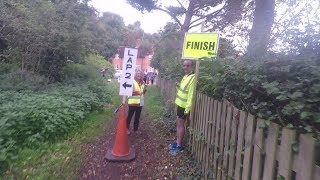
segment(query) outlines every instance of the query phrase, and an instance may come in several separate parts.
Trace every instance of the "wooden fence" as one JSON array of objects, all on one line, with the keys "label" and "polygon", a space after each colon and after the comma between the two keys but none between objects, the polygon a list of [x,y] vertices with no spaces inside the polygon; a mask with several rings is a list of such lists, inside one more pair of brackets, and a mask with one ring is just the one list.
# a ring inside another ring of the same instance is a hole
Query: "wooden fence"
[{"label": "wooden fence", "polygon": [[[197,93],[197,99],[195,105],[195,114],[190,120],[190,131],[189,142],[191,147],[191,151],[194,156],[201,165],[204,179],[220,179],[225,180],[229,179],[242,180],[272,180],[276,179],[283,180],[320,180],[320,168],[315,161],[315,155],[320,153],[316,151],[316,140],[307,134],[297,134],[295,130],[283,128],[272,122],[268,128],[264,128],[264,121],[253,116],[246,112],[239,110],[231,104],[227,102],[219,102],[201,93]],[[160,80],[159,86],[161,93],[167,100],[174,98],[174,83],[164,80]]]},{"label": "wooden fence", "polygon": [[173,114],[176,108],[174,107],[175,105],[174,103],[176,91],[175,86],[175,81],[166,80],[159,78],[157,80],[157,85],[160,91],[160,93],[162,97],[164,100],[166,107],[167,107],[169,108],[167,109],[172,111],[171,114]]}]

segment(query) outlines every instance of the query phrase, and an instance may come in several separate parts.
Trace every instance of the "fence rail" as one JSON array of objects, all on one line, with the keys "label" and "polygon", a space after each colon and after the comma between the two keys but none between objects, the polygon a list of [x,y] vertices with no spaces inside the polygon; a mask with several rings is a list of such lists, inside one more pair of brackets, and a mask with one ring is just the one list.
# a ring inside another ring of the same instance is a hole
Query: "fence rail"
[{"label": "fence rail", "polygon": [[[320,168],[315,162],[317,151],[317,146],[316,141],[310,134],[299,134],[294,130],[286,128],[282,128],[277,124],[271,123],[268,128],[264,128],[264,121],[248,113],[238,109],[228,102],[220,102],[198,92],[197,97],[194,116],[190,120],[190,125],[189,129],[190,133],[189,140],[191,151],[194,156],[201,165],[204,179],[212,179],[225,180],[230,179],[241,180],[271,180],[275,179],[284,180],[315,180],[320,179]],[[175,87],[173,82],[160,79],[158,86],[163,97],[169,102],[167,105],[172,106],[175,94]]]}]

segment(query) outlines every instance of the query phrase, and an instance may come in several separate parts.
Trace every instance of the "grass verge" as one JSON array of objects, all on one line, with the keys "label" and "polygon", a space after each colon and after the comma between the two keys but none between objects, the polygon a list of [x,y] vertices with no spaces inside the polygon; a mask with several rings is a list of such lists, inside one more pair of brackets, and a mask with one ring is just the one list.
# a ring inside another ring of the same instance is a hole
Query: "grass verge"
[{"label": "grass verge", "polygon": [[163,120],[167,113],[167,109],[164,105],[164,103],[161,96],[160,95],[159,91],[156,86],[149,86],[147,92],[145,99],[145,103],[144,108],[146,113],[150,119],[154,120],[157,122],[159,122]]},{"label": "grass verge", "polygon": [[114,93],[111,104],[109,104],[99,111],[95,111],[88,114],[83,124],[77,129],[71,132],[65,140],[51,144],[43,144],[36,148],[28,149],[24,149],[19,152],[20,159],[16,161],[4,175],[1,179],[77,179],[77,174],[79,170],[83,156],[81,152],[81,145],[93,141],[103,133],[105,129],[114,117],[114,110],[117,105],[119,105],[120,101],[119,97]]},{"label": "grass verge", "polygon": [[[174,116],[170,116],[170,109],[165,107],[164,99],[162,98],[158,89],[156,86],[150,86],[146,95],[145,100],[145,106],[143,107],[149,120],[150,118],[158,125],[154,128],[157,133],[157,137],[167,139],[171,138],[171,136],[175,134],[175,121]],[[185,152],[184,154],[177,157],[171,157],[176,158],[179,162],[179,167],[176,172],[173,172],[178,179],[201,179],[202,176],[200,167],[189,152]]]}]

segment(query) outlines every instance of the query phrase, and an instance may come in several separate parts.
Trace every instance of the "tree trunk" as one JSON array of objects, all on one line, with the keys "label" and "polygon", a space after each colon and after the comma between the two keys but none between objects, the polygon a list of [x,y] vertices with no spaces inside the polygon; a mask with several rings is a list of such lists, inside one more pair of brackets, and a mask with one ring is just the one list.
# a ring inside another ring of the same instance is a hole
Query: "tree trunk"
[{"label": "tree trunk", "polygon": [[266,54],[270,38],[272,25],[273,25],[275,13],[275,0],[255,0],[255,5],[254,18],[252,28],[250,34],[250,38],[248,47],[247,52],[247,56],[248,54],[249,58],[255,60],[262,57]]},{"label": "tree trunk", "polygon": [[183,25],[182,23],[181,31],[183,34],[189,31],[192,17],[193,16],[193,12],[195,7],[195,2],[194,0],[190,0],[189,3],[189,5],[185,14],[185,17]]}]

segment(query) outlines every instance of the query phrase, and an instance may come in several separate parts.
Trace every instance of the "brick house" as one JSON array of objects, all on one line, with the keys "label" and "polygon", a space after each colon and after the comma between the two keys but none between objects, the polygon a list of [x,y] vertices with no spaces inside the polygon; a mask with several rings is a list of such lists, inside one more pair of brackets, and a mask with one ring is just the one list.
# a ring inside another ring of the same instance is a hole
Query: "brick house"
[{"label": "brick house", "polygon": [[[141,71],[144,72],[155,72],[154,68],[153,68],[150,66],[152,58],[152,55],[148,55],[146,56],[142,55],[141,51],[138,51],[137,62],[136,60],[137,69],[143,70]],[[112,65],[115,69],[122,70],[122,64],[123,60],[124,50],[125,47],[121,46],[120,48],[119,46],[118,52],[112,60]]]}]

